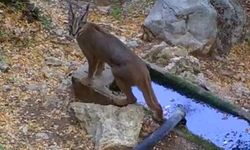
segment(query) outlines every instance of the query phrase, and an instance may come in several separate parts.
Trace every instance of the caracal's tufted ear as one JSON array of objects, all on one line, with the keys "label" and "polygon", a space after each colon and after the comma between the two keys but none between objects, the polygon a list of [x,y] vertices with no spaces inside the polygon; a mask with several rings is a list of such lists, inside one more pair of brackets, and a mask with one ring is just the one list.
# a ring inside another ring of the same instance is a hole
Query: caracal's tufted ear
[{"label": "caracal's tufted ear", "polygon": [[75,17],[73,12],[72,3],[69,1],[71,0],[67,0],[68,6],[69,6],[68,15],[68,21],[71,22]]},{"label": "caracal's tufted ear", "polygon": [[83,22],[87,22],[87,19],[89,11],[90,4],[88,3],[82,16],[80,20]]}]

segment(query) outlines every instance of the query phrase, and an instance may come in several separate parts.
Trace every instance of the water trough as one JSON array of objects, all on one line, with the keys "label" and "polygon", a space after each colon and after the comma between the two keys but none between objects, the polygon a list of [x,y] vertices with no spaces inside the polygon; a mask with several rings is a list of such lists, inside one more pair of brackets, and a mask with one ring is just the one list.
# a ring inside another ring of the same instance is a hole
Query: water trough
[{"label": "water trough", "polygon": [[[250,124],[249,113],[242,109],[238,107],[226,102],[209,92],[180,78],[167,73],[163,71],[155,65],[148,63],[148,66],[150,71],[151,77],[154,82],[152,83],[156,96],[160,102],[167,112],[165,112],[167,119],[172,114],[178,105],[183,105],[186,111],[187,129],[192,132],[192,133],[212,142],[219,147],[223,149],[239,149],[250,150]],[[144,103],[143,97],[141,93],[137,88],[133,88],[133,92],[137,97],[139,102]]]}]

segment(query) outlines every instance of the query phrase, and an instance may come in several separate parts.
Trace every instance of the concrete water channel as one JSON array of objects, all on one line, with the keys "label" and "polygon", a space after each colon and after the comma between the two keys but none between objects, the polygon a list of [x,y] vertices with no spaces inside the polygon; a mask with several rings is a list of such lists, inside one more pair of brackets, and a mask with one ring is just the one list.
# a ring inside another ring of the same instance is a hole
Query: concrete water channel
[{"label": "concrete water channel", "polygon": [[[186,112],[186,121],[187,119],[186,125],[189,131],[196,135],[200,136],[205,139],[210,141],[219,147],[227,150],[234,149],[243,149],[245,150],[250,149],[250,126],[248,122],[244,120],[238,118],[226,113],[224,113],[206,104],[196,100],[183,95],[171,89],[157,84],[153,82],[152,84],[156,95],[161,104],[164,108],[165,112],[165,117],[168,118],[177,109],[175,109],[178,105],[182,105]],[[138,99],[138,102],[144,104],[144,99],[142,94],[137,88],[133,88],[133,92]]]}]

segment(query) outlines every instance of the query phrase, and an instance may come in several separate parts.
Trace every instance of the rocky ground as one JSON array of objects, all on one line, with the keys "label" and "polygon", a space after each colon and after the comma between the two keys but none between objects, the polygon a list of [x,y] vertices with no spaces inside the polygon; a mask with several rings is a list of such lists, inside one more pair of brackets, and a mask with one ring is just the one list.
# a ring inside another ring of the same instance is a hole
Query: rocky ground
[{"label": "rocky ground", "polygon": [[[7,149],[93,149],[93,144],[87,134],[82,130],[76,124],[67,113],[67,107],[72,98],[68,93],[67,88],[69,81],[67,76],[79,67],[82,63],[86,61],[76,44],[72,41],[67,40],[64,36],[67,32],[67,14],[64,4],[57,0],[48,2],[44,0],[40,1],[36,0],[32,0],[40,8],[44,11],[45,17],[39,21],[28,23],[26,19],[21,12],[5,6],[0,1],[0,58],[1,62],[0,73],[0,111],[0,144]],[[207,78],[220,90],[217,94],[249,110],[250,106],[250,98],[246,96],[250,87],[250,43],[244,42],[243,44],[237,45],[233,48],[231,54],[225,59],[218,61],[204,58],[200,59],[202,70]],[[129,11],[127,17],[123,18],[117,11],[109,15],[103,14],[97,10],[93,10],[90,15],[90,21],[101,24],[109,29],[115,34],[126,39],[138,38],[141,34],[140,27],[145,17],[142,12],[134,11]],[[190,149],[200,149],[181,138],[178,138],[172,134],[170,138],[166,139],[167,147],[171,148],[175,145],[189,145]],[[148,43],[140,45],[140,41],[137,41],[138,47],[134,46],[133,50],[139,55],[143,55],[152,44]],[[161,149],[163,142],[156,147]],[[249,7],[249,2],[244,4]]]}]

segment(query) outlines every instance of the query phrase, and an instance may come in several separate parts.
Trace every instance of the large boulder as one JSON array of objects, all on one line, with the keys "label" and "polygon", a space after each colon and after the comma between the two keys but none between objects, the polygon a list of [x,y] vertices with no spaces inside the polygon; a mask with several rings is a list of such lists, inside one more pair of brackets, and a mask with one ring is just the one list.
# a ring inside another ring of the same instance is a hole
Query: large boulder
[{"label": "large boulder", "polygon": [[206,0],[181,0],[177,1],[171,0],[157,0],[154,5],[150,13],[145,20],[144,26],[152,31],[154,35],[165,40],[165,41],[175,45],[180,45],[184,46],[190,50],[205,49],[209,49],[214,42],[216,37],[217,29],[216,16],[216,12],[211,4]]},{"label": "large boulder", "polygon": [[200,54],[208,54],[212,50],[216,50],[221,54],[228,51],[231,48],[232,44],[238,42],[242,38],[244,29],[245,19],[245,15],[240,5],[234,0],[210,0],[188,0],[181,0],[177,1],[171,0],[156,0],[154,5],[146,19],[145,18],[144,26],[148,29],[157,37],[162,39],[167,42],[175,45],[179,45],[183,46],[188,49],[189,52],[194,52]]},{"label": "large boulder", "polygon": [[74,116],[79,120],[81,127],[85,129],[89,135],[91,135],[95,143],[95,149],[100,150],[114,150],[119,149],[121,150],[130,149],[136,145],[139,140],[139,136],[141,129],[144,117],[144,110],[142,106],[134,105],[129,105],[125,107],[118,107],[110,105],[105,105],[107,106],[97,104],[76,102],[70,104],[71,111]]},{"label": "large boulder", "polygon": [[217,12],[217,27],[218,29],[216,41],[213,47],[219,55],[225,55],[229,53],[230,49],[233,45],[234,44],[243,40],[244,38],[246,21],[246,16],[243,9],[240,5],[237,0],[210,0],[213,6]]}]

